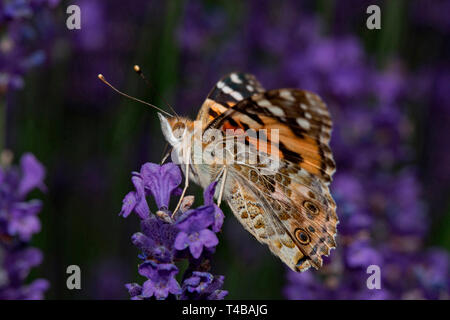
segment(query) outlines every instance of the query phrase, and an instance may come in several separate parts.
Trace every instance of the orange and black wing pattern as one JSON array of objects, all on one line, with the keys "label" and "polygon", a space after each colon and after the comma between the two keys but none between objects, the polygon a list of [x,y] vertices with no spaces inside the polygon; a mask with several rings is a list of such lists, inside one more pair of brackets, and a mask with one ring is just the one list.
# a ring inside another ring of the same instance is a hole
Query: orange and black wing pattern
[{"label": "orange and black wing pattern", "polygon": [[[252,129],[257,131],[266,130],[267,134],[267,143],[270,144],[273,133],[277,133],[279,142],[271,144],[277,146],[280,159],[296,164],[312,174],[321,178],[325,183],[329,183],[336,167],[329,146],[332,124],[329,112],[324,102],[315,94],[304,90],[292,89],[277,89],[254,94],[231,107],[221,109],[220,115],[212,118],[208,124],[208,128],[229,129]],[[251,143],[258,144],[258,138],[247,137]]]},{"label": "orange and black wing pattern", "polygon": [[240,72],[234,72],[225,76],[219,80],[208,95],[199,112],[196,120],[202,121],[203,127],[204,128],[213,120],[234,106],[239,102],[255,94],[264,92],[264,88],[253,75]]}]

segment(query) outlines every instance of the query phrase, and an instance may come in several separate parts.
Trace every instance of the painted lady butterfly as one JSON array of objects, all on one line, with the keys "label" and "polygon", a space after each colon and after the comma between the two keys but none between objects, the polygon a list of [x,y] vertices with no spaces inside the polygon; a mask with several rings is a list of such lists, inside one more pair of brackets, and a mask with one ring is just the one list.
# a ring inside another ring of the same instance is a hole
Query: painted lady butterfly
[{"label": "painted lady butterfly", "polygon": [[[157,109],[165,139],[173,146],[172,160],[180,164],[186,176],[184,190],[174,213],[178,210],[191,180],[205,188],[214,181],[219,181],[220,187],[215,194],[219,205],[224,198],[239,221],[257,240],[267,245],[269,249],[294,271],[304,271],[311,267],[318,269],[323,265],[322,255],[327,256],[336,245],[335,240],[337,223],[336,205],[330,194],[328,186],[336,167],[329,146],[332,123],[326,105],[316,94],[304,90],[292,89],[265,90],[253,75],[241,73],[232,73],[219,80],[200,109],[196,121],[171,115],[158,107],[120,92],[100,75],[100,80],[122,95]],[[140,73],[139,67],[135,65],[135,70]]]},{"label": "painted lady butterfly", "polygon": [[[172,160],[181,163],[186,177],[185,192],[190,179],[205,188],[213,181],[219,181],[220,186],[216,193],[219,205],[223,197],[243,227],[266,246],[294,271],[303,271],[312,266],[317,269],[322,266],[322,255],[327,255],[336,245],[335,240],[337,223],[336,205],[331,196],[328,188],[335,166],[329,145],[332,123],[326,106],[317,94],[302,90],[292,89],[265,90],[253,75],[232,72],[217,83],[201,107],[195,122],[187,118],[159,116],[164,136],[173,147]],[[279,140],[268,152],[280,157],[276,169],[260,160],[267,156],[267,143],[261,143],[261,136],[266,134],[266,141],[271,142],[271,132],[276,132]],[[231,139],[236,143],[236,137],[244,137],[240,146],[244,146],[247,157],[238,157],[238,147],[226,148],[226,142]],[[194,161],[204,159],[204,155],[199,155],[194,145],[199,142],[203,150],[212,150],[209,154],[213,161]],[[216,151],[218,146],[231,155],[231,161],[219,162]],[[213,129],[225,134],[218,139],[213,135],[208,135],[208,131]],[[248,162],[249,154],[255,155],[258,161]],[[200,135],[195,134],[195,123],[200,124]],[[257,131],[259,135],[241,134],[250,130]],[[231,130],[235,135],[224,135]]]}]

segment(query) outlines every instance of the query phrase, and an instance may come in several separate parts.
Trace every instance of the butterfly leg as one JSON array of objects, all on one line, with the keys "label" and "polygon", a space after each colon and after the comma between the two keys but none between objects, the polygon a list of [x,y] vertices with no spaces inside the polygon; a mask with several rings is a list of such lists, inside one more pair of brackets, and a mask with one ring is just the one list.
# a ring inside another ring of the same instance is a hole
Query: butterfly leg
[{"label": "butterfly leg", "polygon": [[[172,214],[172,218],[173,218],[180,207],[181,205],[186,192],[189,185],[189,171],[190,167],[189,164],[189,160],[186,161],[185,174],[185,184],[181,195],[177,205],[175,209]],[[188,150],[188,155],[190,151],[191,150]]]},{"label": "butterfly leg", "polygon": [[227,167],[225,166],[223,175],[222,180],[222,182],[218,198],[218,204],[219,208],[222,200],[225,185],[227,176],[227,171],[228,173]]},{"label": "butterfly leg", "polygon": [[170,148],[167,152],[168,146],[167,142],[166,145],[164,149],[164,152],[166,152],[161,161],[160,160],[160,165],[164,164],[166,160],[167,160],[170,155],[171,151]]}]

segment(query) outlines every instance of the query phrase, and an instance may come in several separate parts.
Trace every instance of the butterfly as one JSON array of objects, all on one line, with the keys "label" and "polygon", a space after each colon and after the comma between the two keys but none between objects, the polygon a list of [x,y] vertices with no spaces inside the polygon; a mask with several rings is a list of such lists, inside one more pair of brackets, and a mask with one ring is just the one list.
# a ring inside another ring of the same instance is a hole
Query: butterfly
[{"label": "butterfly", "polygon": [[[253,75],[234,72],[223,77],[212,89],[199,111],[195,121],[181,117],[166,117],[159,113],[162,131],[166,139],[173,146],[172,160],[181,164],[186,178],[182,198],[191,180],[205,188],[215,180],[220,187],[215,191],[219,206],[223,198],[243,227],[294,271],[302,272],[312,267],[319,269],[323,263],[323,256],[328,256],[331,249],[335,248],[338,219],[336,212],[336,205],[329,191],[329,185],[336,167],[329,145],[332,123],[328,109],[319,96],[306,90],[292,89],[265,90]],[[270,155],[276,155],[278,160],[275,166],[269,161]],[[223,150],[227,161],[217,155]],[[235,142],[231,148],[226,146],[229,141]],[[209,155],[209,161],[204,161],[205,155]]]}]

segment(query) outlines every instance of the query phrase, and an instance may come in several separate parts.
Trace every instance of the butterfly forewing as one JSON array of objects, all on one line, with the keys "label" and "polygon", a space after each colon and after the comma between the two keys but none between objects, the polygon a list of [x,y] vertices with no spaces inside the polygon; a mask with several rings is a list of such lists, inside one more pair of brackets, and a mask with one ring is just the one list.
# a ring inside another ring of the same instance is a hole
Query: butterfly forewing
[{"label": "butterfly forewing", "polygon": [[220,79],[208,95],[198,114],[197,119],[203,121],[205,126],[242,100],[258,93],[264,92],[264,88],[253,75],[239,72],[235,72],[227,75]]},{"label": "butterfly forewing", "polygon": [[[282,89],[265,91],[259,82],[251,75],[240,73],[232,73],[219,81],[208,96],[197,117],[202,122],[204,133],[211,129],[220,129],[224,134],[224,140],[230,138],[226,136],[227,129],[242,132],[254,131],[263,133],[266,145],[261,142],[261,134],[254,136],[245,134],[244,143],[247,157],[241,158],[235,153],[233,162],[225,164],[229,172],[224,195],[234,214],[247,230],[261,242],[267,244],[272,252],[278,256],[293,270],[303,271],[312,266],[318,269],[322,264],[322,256],[327,255],[335,245],[336,226],[338,221],[335,211],[336,206],[329,192],[328,185],[335,170],[335,164],[328,144],[330,139],[332,123],[327,107],[319,97],[311,92],[294,89]],[[277,167],[269,166],[262,161],[249,163],[246,159],[264,159],[275,154],[280,159]],[[272,133],[276,129],[278,142],[274,143]],[[214,141],[216,145],[225,141]],[[267,143],[271,146],[268,154]]]}]

